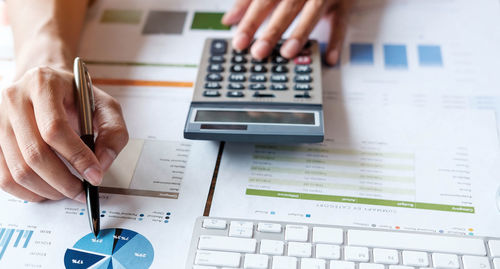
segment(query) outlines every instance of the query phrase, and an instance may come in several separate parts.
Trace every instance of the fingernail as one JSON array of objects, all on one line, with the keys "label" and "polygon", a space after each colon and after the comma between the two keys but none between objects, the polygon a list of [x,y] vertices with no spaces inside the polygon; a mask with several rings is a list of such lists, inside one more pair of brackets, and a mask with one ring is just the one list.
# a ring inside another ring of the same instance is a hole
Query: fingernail
[{"label": "fingernail", "polygon": [[339,54],[337,50],[336,50],[329,52],[326,59],[328,64],[332,66],[337,64],[339,56]]},{"label": "fingernail", "polygon": [[250,39],[248,35],[247,34],[243,32],[239,32],[234,36],[232,44],[234,48],[238,50],[242,50],[246,48],[249,44],[250,43]]},{"label": "fingernail", "polygon": [[82,203],[86,203],[86,196],[85,191],[83,191],[79,193],[74,199],[74,200]]},{"label": "fingernail", "polygon": [[116,159],[117,155],[114,150],[109,149],[105,149],[98,157],[100,163],[102,168],[104,171],[108,170],[111,165],[115,159]]},{"label": "fingernail", "polygon": [[258,40],[252,47],[251,51],[254,58],[261,59],[263,58],[270,53],[271,47],[271,46],[268,41],[264,40]]},{"label": "fingernail", "polygon": [[296,39],[290,39],[286,41],[281,48],[281,55],[286,58],[291,58],[293,57],[299,52],[300,48],[300,44],[298,40]]},{"label": "fingernail", "polygon": [[222,24],[228,25],[231,24],[230,19],[229,21],[230,17],[230,13],[225,13],[222,18],[221,20]]},{"label": "fingernail", "polygon": [[87,168],[84,172],[85,179],[89,181],[92,185],[98,185],[101,183],[102,179],[102,170],[96,165],[92,165],[91,167]]}]

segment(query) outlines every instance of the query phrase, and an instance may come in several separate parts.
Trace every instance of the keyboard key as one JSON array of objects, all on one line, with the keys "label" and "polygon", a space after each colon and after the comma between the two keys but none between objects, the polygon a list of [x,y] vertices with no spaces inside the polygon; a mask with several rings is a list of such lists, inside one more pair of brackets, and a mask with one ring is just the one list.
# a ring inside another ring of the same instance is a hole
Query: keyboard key
[{"label": "keyboard key", "polygon": [[245,88],[243,84],[239,83],[229,83],[228,85],[228,89],[237,90],[243,90]]},{"label": "keyboard key", "polygon": [[438,268],[449,269],[458,269],[459,265],[458,256],[454,254],[449,254],[433,253],[432,256],[433,262],[433,266]]},{"label": "keyboard key", "polygon": [[309,73],[313,72],[312,71],[312,68],[308,65],[299,65],[295,66],[295,72],[298,73],[304,74]]},{"label": "keyboard key", "polygon": [[493,261],[494,269],[500,269],[500,258],[497,258],[493,259]]},{"label": "keyboard key", "polygon": [[238,221],[231,221],[230,226],[229,232],[229,236],[236,237],[242,237],[251,238],[253,235],[253,224],[252,222]]},{"label": "keyboard key", "polygon": [[308,92],[305,92],[301,94],[295,94],[294,97],[297,98],[302,98],[306,99],[311,98],[311,97]]},{"label": "keyboard key", "polygon": [[415,266],[421,266],[419,267],[428,266],[429,262],[427,253],[423,252],[411,251],[403,251],[402,254],[403,263],[404,265]]},{"label": "keyboard key", "polygon": [[195,260],[195,264],[198,265],[219,266],[234,267],[240,267],[240,261],[241,255],[238,253],[224,252],[212,251],[198,250],[196,254]]},{"label": "keyboard key", "polygon": [[258,223],[257,230],[257,231],[261,232],[270,233],[281,233],[281,225],[276,223]]},{"label": "keyboard key", "polygon": [[270,89],[272,90],[281,91],[286,90],[289,88],[284,84],[271,84]]},{"label": "keyboard key", "polygon": [[321,244],[316,244],[316,258],[329,259],[340,259],[340,246],[335,245]]},{"label": "keyboard key", "polygon": [[491,255],[491,256],[496,257],[500,257],[500,240],[490,240],[488,243]]},{"label": "keyboard key", "polygon": [[343,232],[341,229],[322,227],[313,227],[312,232],[312,239],[313,243],[317,243],[336,244],[342,244],[343,242]]},{"label": "keyboard key", "polygon": [[209,62],[212,63],[221,63],[225,62],[225,58],[221,55],[212,55],[211,57],[210,55]]},{"label": "keyboard key", "polygon": [[369,260],[369,252],[368,248],[364,247],[346,246],[344,249],[345,260],[359,262],[368,262]]},{"label": "keyboard key", "polygon": [[301,90],[307,91],[312,90],[312,88],[310,84],[305,84],[301,83],[303,84],[295,84],[294,87],[295,90],[298,90],[303,91]]},{"label": "keyboard key", "polygon": [[262,83],[267,81],[267,79],[265,75],[259,74],[254,74],[250,75],[250,81],[253,82],[258,82]]},{"label": "keyboard key", "polygon": [[269,258],[267,255],[253,254],[245,254],[244,260],[244,264],[243,268],[248,269],[267,269],[268,267],[268,262]]},{"label": "keyboard key", "polygon": [[312,246],[310,243],[290,242],[288,244],[288,256],[306,258],[311,257],[312,253]]},{"label": "keyboard key", "polygon": [[343,261],[330,261],[330,268],[341,269],[355,269],[355,264],[353,262]]},{"label": "keyboard key", "polygon": [[230,72],[237,73],[242,73],[246,72],[246,67],[242,65],[238,64],[234,64],[236,65],[232,65],[230,70],[232,71]]},{"label": "keyboard key", "polygon": [[224,67],[220,64],[210,64],[207,69],[208,72],[222,72],[224,71]]},{"label": "keyboard key", "polygon": [[288,72],[288,68],[286,66],[282,65],[274,65],[272,68],[272,72],[275,73],[286,73]]},{"label": "keyboard key", "polygon": [[491,269],[490,264],[488,257],[470,256],[466,255],[462,257],[462,260],[464,265],[464,269]]},{"label": "keyboard key", "polygon": [[274,255],[283,255],[284,251],[284,243],[283,241],[262,239],[260,242],[260,252],[261,254]]},{"label": "keyboard key", "polygon": [[255,84],[251,84],[249,85],[249,89],[254,90],[265,90],[266,88],[267,87],[263,84],[259,83]]},{"label": "keyboard key", "polygon": [[267,72],[267,68],[263,65],[257,64],[251,67],[251,72],[256,73],[263,73]]},{"label": "keyboard key", "polygon": [[198,249],[203,250],[210,250],[225,251],[247,253],[255,253],[256,249],[256,245],[257,243],[255,239],[251,239],[234,237],[206,235],[202,235],[199,239],[198,245]]},{"label": "keyboard key", "polygon": [[246,79],[245,75],[241,74],[230,74],[229,77],[229,81],[234,82],[244,82]]},{"label": "keyboard key", "polygon": [[297,258],[293,257],[279,256],[274,256],[272,262],[272,269],[296,269],[297,267]]},{"label": "keyboard key", "polygon": [[376,263],[387,264],[398,264],[399,262],[399,256],[397,251],[396,250],[375,248],[373,251],[374,262]]},{"label": "keyboard key", "polygon": [[310,75],[295,75],[294,80],[295,82],[300,83],[308,83],[312,81],[312,79]]},{"label": "keyboard key", "polygon": [[214,219],[204,219],[203,222],[202,227],[208,229],[226,229],[227,224],[226,220]]},{"label": "keyboard key", "polygon": [[276,96],[274,94],[266,93],[261,93],[260,91],[256,91],[253,95],[253,97],[260,98],[272,98]]},{"label": "keyboard key", "polygon": [[285,235],[285,240],[287,241],[291,241],[306,242],[308,239],[308,227],[304,225],[296,225],[288,224],[287,226],[286,224]]},{"label": "keyboard key", "polygon": [[208,97],[219,97],[220,95],[219,91],[215,90],[207,90],[203,92],[203,96]]},{"label": "keyboard key", "polygon": [[360,263],[358,268],[361,269],[385,269],[385,266],[381,264],[365,263]]},{"label": "keyboard key", "polygon": [[209,82],[205,83],[205,88],[208,89],[221,89],[221,87],[220,83],[214,82]]},{"label": "keyboard key", "polygon": [[248,62],[247,61],[247,59],[242,55],[236,55],[232,57],[231,61],[232,63],[236,63],[240,64]]},{"label": "keyboard key", "polygon": [[289,60],[279,55],[275,55],[277,56],[273,57],[272,62],[276,64],[285,64],[289,62]]},{"label": "keyboard key", "polygon": [[227,97],[236,98],[244,97],[244,93],[239,91],[228,91],[227,93]]},{"label": "keyboard key", "polygon": [[294,63],[298,65],[307,65],[311,64],[312,60],[311,60],[310,56],[304,55],[300,56],[299,56],[294,59]]},{"label": "keyboard key", "polygon": [[287,76],[285,75],[271,75],[271,81],[274,82],[279,82],[277,83],[283,82],[287,82],[288,80]]},{"label": "keyboard key", "polygon": [[222,39],[216,39],[212,41],[210,50],[211,54],[225,54],[227,49],[227,41]]},{"label": "keyboard key", "polygon": [[486,251],[483,240],[473,238],[451,237],[446,237],[437,235],[417,234],[398,232],[391,232],[368,230],[348,230],[348,244],[361,246],[385,248],[393,248],[407,250],[411,250],[433,252],[442,252],[486,256]]},{"label": "keyboard key", "polygon": [[301,259],[301,264],[300,268],[303,269],[325,269],[326,267],[326,261],[321,259],[308,258],[305,258]]},{"label": "keyboard key", "polygon": [[222,81],[223,77],[218,73],[209,73],[208,75],[207,73],[206,80],[209,81]]}]

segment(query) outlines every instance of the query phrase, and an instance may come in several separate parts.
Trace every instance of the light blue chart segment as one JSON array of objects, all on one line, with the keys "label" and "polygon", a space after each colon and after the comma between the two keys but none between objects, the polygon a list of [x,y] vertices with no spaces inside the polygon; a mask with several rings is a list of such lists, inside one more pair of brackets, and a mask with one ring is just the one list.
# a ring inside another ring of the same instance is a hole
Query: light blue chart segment
[{"label": "light blue chart segment", "polygon": [[13,229],[7,229],[0,242],[0,260],[1,260],[6,251],[13,234],[15,230]]},{"label": "light blue chart segment", "polygon": [[64,259],[65,267],[71,269],[77,269],[82,268],[80,264],[85,264],[95,269],[121,269],[130,268],[145,269],[150,267],[153,261],[154,255],[154,250],[149,240],[142,235],[129,229],[108,229],[102,230],[96,242],[93,234],[89,234],[80,239],[72,248],[67,249]]},{"label": "light blue chart segment", "polygon": [[418,53],[419,65],[425,67],[433,67],[431,66],[439,67],[443,66],[443,59],[442,54],[441,47],[437,45],[418,45]]},{"label": "light blue chart segment", "polygon": [[384,48],[384,59],[385,67],[388,69],[408,69],[408,65],[407,50],[405,45],[390,45],[386,44],[383,48]]},{"label": "light blue chart segment", "polygon": [[373,65],[374,63],[374,51],[373,44],[367,43],[351,43],[350,46],[350,60],[351,64],[356,65]]}]

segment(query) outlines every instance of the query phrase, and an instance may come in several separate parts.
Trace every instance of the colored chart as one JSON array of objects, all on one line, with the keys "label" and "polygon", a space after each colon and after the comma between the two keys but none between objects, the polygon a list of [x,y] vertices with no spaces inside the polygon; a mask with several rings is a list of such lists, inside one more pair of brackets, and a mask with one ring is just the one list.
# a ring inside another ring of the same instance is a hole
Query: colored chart
[{"label": "colored chart", "polygon": [[114,269],[135,268],[140,269],[145,268],[149,268],[152,263],[154,256],[154,251],[152,246],[148,239],[136,232],[130,230],[116,228],[118,229],[103,229],[96,240],[93,234],[88,234],[82,238],[71,248],[67,249],[64,259],[65,267],[69,269],[91,268],[98,269]]},{"label": "colored chart", "polygon": [[[0,228],[0,260],[1,260],[6,251],[9,246],[13,248],[27,248],[28,245],[33,234],[33,230],[12,229]],[[13,244],[9,245],[12,240]]]}]

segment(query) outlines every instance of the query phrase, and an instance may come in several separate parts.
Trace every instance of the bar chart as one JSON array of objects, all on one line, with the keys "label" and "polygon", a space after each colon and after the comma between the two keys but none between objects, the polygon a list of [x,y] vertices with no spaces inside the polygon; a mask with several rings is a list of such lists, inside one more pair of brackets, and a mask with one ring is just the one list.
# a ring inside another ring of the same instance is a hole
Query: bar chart
[{"label": "bar chart", "polygon": [[28,230],[9,228],[0,228],[0,261],[7,251],[8,248],[27,248],[29,244],[33,234],[33,230]]}]

